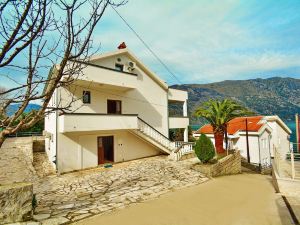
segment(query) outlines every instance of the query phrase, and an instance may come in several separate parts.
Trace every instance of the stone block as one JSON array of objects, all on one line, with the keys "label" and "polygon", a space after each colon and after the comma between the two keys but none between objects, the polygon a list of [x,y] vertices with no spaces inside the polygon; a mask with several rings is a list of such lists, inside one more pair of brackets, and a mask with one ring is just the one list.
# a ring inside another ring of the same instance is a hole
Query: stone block
[{"label": "stone block", "polygon": [[214,164],[202,164],[198,163],[192,166],[193,169],[200,172],[204,174],[208,177],[215,177],[224,175],[228,175],[241,173],[241,159],[240,152],[238,151],[225,157],[221,159],[216,163]]},{"label": "stone block", "polygon": [[32,209],[33,189],[33,185],[30,183],[12,183],[14,184],[4,185],[0,186],[0,224],[13,223],[24,221],[32,220]]}]

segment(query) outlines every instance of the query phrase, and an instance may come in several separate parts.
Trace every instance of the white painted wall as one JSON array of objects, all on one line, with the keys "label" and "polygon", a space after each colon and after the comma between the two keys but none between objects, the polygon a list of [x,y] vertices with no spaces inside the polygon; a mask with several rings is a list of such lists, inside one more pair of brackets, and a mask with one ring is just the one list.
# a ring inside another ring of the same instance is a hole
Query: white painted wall
[{"label": "white painted wall", "polygon": [[260,160],[262,165],[271,165],[271,148],[270,133],[266,132],[263,132],[259,138],[260,150]]},{"label": "white painted wall", "polygon": [[[133,71],[138,76],[133,76],[126,74],[89,66],[85,70],[85,75],[71,85],[66,88],[62,87],[56,90],[57,94],[57,104],[63,107],[70,104],[73,101],[69,108],[71,112],[82,113],[107,113],[107,100],[118,100],[122,101],[122,114],[138,114],[138,116],[163,134],[168,137],[169,133],[168,100],[168,87],[162,83],[160,79],[149,75],[149,71],[142,65]],[[58,127],[54,126],[56,120],[54,115],[50,115],[45,121],[45,130],[50,133],[55,138],[56,130],[61,131],[55,140],[46,142],[51,156],[57,152],[57,165],[59,172],[64,172],[97,166],[98,159],[97,152],[97,136],[114,135],[115,157],[115,162],[119,162],[129,160],[161,154],[158,149],[126,130],[117,131],[114,127],[110,126],[102,127],[106,124],[112,125],[116,123],[116,117],[112,118],[108,116],[106,121],[91,118],[79,115],[68,118],[67,127],[65,115],[58,119]],[[92,63],[111,68],[114,68],[117,58],[121,58],[121,62],[125,65],[125,71],[129,72],[127,66],[128,61],[133,61],[128,55],[119,55],[94,61]],[[82,97],[83,91],[91,91],[91,104],[82,104]],[[179,99],[173,96],[174,100],[180,100],[184,99],[186,105],[187,92],[173,90]],[[85,125],[94,129],[82,129],[78,131],[74,130],[79,124],[81,128]],[[130,122],[126,124],[135,125],[128,127],[122,127],[122,129],[136,129],[135,123]],[[97,82],[90,82],[92,80]],[[113,76],[112,80],[109,79]]]},{"label": "white painted wall", "polygon": [[169,127],[170,129],[175,128],[187,128],[189,124],[189,118],[187,117],[169,117]]},{"label": "white painted wall", "polygon": [[79,132],[67,134],[59,134],[58,161],[58,166],[59,172],[64,172],[81,169],[98,166],[98,162],[97,147],[97,136],[107,136],[114,135],[114,158],[115,162],[119,162],[161,154],[159,150],[154,147],[143,140],[137,137],[133,134],[128,131],[111,131],[109,132],[93,132],[89,133],[83,132]]},{"label": "white painted wall", "polygon": [[[53,163],[56,159],[56,129],[57,131],[56,117],[58,113],[59,112],[52,112],[48,114],[47,115],[44,120],[45,124],[44,123],[44,128],[46,132],[45,145],[45,150],[48,156],[50,162],[52,162],[52,166],[56,168],[56,164]],[[56,105],[56,99],[57,91],[55,91],[50,101],[48,106],[51,107],[55,107]]]},{"label": "white painted wall", "polygon": [[96,115],[86,114],[77,115],[71,114],[71,115],[68,114],[64,115],[60,115],[58,119],[59,119],[59,132],[64,133],[68,132],[87,131],[111,130],[138,129],[138,119],[136,115]]},{"label": "white painted wall", "polygon": [[269,124],[273,131],[271,137],[271,152],[272,158],[274,155],[274,148],[277,148],[279,152],[282,157],[285,157],[286,153],[290,152],[289,151],[289,146],[290,142],[289,140],[290,134],[284,129],[283,128],[278,122],[274,121],[268,121],[268,125]]},{"label": "white painted wall", "polygon": [[[76,99],[81,98],[83,90],[87,90],[91,91],[91,104],[83,104],[81,100],[76,101],[72,106],[72,109],[79,113],[107,113],[107,99],[118,100],[122,100],[122,114],[136,114],[156,129],[158,130],[166,136],[169,134],[168,119],[168,90],[162,87],[142,70],[137,67],[134,71],[138,76],[136,77],[137,81],[137,88],[123,91],[119,91],[115,88],[110,89],[106,87],[105,89],[100,87],[91,89],[89,86],[84,87],[76,85],[74,85],[68,89],[62,89],[60,94],[61,98],[61,104],[64,105],[68,104],[73,93]],[[125,56],[115,56],[110,58],[109,58],[93,62],[93,63],[113,68],[118,57],[122,57],[122,62],[126,63],[132,60]],[[119,73],[120,79],[121,81],[123,76],[129,76],[125,74]],[[97,75],[101,78],[101,72]]]}]

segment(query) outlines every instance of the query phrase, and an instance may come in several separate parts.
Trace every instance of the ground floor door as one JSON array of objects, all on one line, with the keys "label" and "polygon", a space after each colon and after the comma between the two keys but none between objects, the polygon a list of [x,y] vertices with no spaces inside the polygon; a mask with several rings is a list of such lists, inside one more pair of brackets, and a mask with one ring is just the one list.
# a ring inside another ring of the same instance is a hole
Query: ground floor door
[{"label": "ground floor door", "polygon": [[98,165],[101,164],[114,161],[114,140],[113,136],[100,136],[102,137],[98,137]]}]

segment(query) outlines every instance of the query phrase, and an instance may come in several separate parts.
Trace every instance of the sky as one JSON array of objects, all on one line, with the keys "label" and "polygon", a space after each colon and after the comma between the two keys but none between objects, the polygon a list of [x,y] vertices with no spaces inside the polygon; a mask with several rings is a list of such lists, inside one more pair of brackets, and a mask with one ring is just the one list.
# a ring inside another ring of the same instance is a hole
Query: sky
[{"label": "sky", "polygon": [[[112,9],[108,8],[97,26],[92,38],[95,46],[101,46],[99,53],[117,50],[118,44],[124,41],[130,50],[145,64],[169,84],[200,83],[206,83],[227,80],[239,80],[255,78],[266,78],[276,76],[300,78],[300,0],[192,0],[188,1],[182,0],[129,0],[126,4],[117,8],[118,11],[151,48],[176,76],[178,81],[162,66]],[[13,83],[0,77],[0,81],[9,87]]]},{"label": "sky", "polygon": [[[179,79],[181,83],[206,83],[232,79],[236,80],[256,78],[266,78],[276,76],[300,78],[300,0],[221,0],[202,0],[186,1],[182,0],[172,1],[129,0],[127,4],[117,8],[118,11],[161,59]],[[115,50],[119,43],[125,41],[130,50],[156,73],[170,84],[178,83],[154,57],[110,7],[97,27],[93,39],[95,44],[101,43],[101,52]]]}]

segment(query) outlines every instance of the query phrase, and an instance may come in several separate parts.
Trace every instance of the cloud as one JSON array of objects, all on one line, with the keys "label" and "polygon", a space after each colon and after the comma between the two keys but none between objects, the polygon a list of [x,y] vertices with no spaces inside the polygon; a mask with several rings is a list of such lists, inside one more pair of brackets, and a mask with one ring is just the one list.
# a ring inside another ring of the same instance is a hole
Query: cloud
[{"label": "cloud", "polygon": [[[168,66],[180,79],[184,83],[199,83],[229,79],[245,79],[258,74],[267,74],[276,70],[285,71],[289,76],[289,68],[300,66],[300,43],[293,35],[299,34],[300,22],[300,16],[293,12],[300,10],[300,5],[296,1],[291,4],[279,1],[270,3],[258,1],[254,3],[242,3],[236,0],[216,1],[159,1],[132,0],[124,6],[117,9],[128,22],[143,38]],[[115,13],[110,9],[96,31],[94,39],[97,43],[101,42],[104,51],[115,49],[119,42],[125,41],[131,50],[153,70],[170,83],[177,83],[148,51]]]}]

